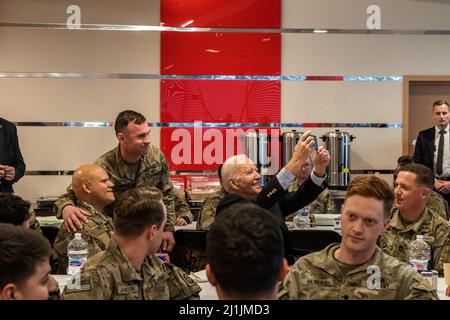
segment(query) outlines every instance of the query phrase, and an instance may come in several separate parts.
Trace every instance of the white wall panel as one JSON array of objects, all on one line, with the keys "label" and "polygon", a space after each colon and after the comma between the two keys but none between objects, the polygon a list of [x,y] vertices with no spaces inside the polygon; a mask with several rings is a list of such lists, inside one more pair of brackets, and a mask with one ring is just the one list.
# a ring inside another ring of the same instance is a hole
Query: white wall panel
[{"label": "white wall panel", "polygon": [[0,28],[0,71],[5,72],[51,72],[126,73],[159,73],[159,56],[160,52],[159,45],[160,34],[156,32],[131,32],[63,30],[29,29]]},{"label": "white wall panel", "polygon": [[374,4],[379,6],[381,10],[381,29],[423,29],[427,30],[436,29],[449,29],[448,18],[450,15],[450,2],[447,0],[379,0],[375,1],[371,0],[283,0],[282,4],[282,24],[284,28],[326,28],[349,29],[366,29],[367,25],[366,22],[369,15],[366,11],[369,6]]},{"label": "white wall panel", "polygon": [[35,203],[37,198],[41,196],[58,196],[65,193],[66,188],[71,182],[71,176],[24,176],[19,182],[14,185],[15,192],[16,194],[33,203]]},{"label": "white wall panel", "polygon": [[[11,78],[0,78],[0,102],[2,116],[14,122],[62,122],[66,121],[75,122],[97,121],[104,122],[113,122],[118,113],[126,108],[132,109],[144,114],[150,122],[155,122],[160,120],[159,103],[159,80],[133,80],[129,79],[119,80],[55,79]],[[20,110],[26,110],[26,112],[17,112]]]},{"label": "white wall panel", "polygon": [[443,75],[450,74],[450,64],[448,60],[450,53],[450,45],[449,36],[441,35],[352,35],[322,34],[283,34],[282,59],[282,74],[287,75],[360,75],[397,75],[397,76],[414,74],[431,75]]},{"label": "white wall panel", "polygon": [[[113,127],[99,128],[67,127],[19,127],[18,130],[21,149],[27,166],[27,170],[72,170],[81,164],[94,162],[99,156],[115,147],[118,144]],[[150,137],[152,142],[159,147],[159,128],[153,128]]]},{"label": "white wall panel", "polygon": [[4,22],[27,23],[65,23],[69,16],[66,12],[67,7],[71,5],[78,5],[81,10],[81,24],[106,24],[151,25],[159,25],[160,7],[160,0],[134,0],[130,1],[116,0],[12,0],[0,0],[0,21]]},{"label": "white wall panel", "polygon": [[383,83],[365,82],[310,81],[284,81],[282,84],[282,105],[281,112],[282,122],[309,122],[346,123],[350,122],[355,123],[374,123],[378,122],[387,123],[391,122],[402,123],[401,105],[402,101],[402,84],[394,82]]}]

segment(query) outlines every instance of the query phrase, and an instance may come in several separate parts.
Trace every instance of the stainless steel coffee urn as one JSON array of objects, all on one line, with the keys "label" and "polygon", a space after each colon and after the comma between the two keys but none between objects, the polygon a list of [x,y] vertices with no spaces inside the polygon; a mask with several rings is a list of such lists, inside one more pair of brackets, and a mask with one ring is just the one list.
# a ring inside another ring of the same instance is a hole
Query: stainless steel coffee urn
[{"label": "stainless steel coffee urn", "polygon": [[325,148],[330,152],[330,163],[328,167],[329,187],[339,189],[345,189],[348,187],[350,180],[350,142],[352,142],[355,137],[347,132],[341,132],[339,129],[331,132],[327,132],[322,138],[325,144]]},{"label": "stainless steel coffee urn", "polygon": [[254,163],[258,164],[258,137],[256,132],[254,131],[247,131],[244,135],[244,145],[245,153],[249,159],[251,159]]},{"label": "stainless steel coffee urn", "polygon": [[296,144],[297,144],[301,137],[303,133],[295,130],[290,131],[292,132],[285,132],[281,135],[282,151],[282,161],[283,167],[285,166],[292,157],[293,151]]},{"label": "stainless steel coffee urn", "polygon": [[257,166],[259,170],[261,177],[261,185],[265,185],[269,178],[269,174],[268,169],[270,165],[269,148],[269,137],[267,132],[263,131],[259,131],[258,133],[254,131],[247,131],[244,136],[244,147],[245,153]]}]

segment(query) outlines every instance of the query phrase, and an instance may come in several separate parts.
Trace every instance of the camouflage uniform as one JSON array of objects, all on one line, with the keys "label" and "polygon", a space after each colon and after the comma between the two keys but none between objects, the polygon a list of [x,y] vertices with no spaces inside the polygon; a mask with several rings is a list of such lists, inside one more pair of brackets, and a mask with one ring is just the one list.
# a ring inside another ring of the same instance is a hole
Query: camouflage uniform
[{"label": "camouflage uniform", "polygon": [[222,188],[214,192],[206,197],[203,203],[201,210],[199,214],[197,223],[196,228],[198,230],[208,230],[213,222],[214,222],[216,213],[216,209],[219,203],[226,195],[226,191]]},{"label": "camouflage uniform", "polygon": [[[78,207],[91,214],[87,223],[82,222],[83,228],[81,231],[82,237],[88,244],[88,251],[89,257],[93,256],[97,253],[105,250],[111,242],[111,233],[113,230],[112,220],[104,214],[96,209],[92,206],[82,201],[78,201]],[[65,274],[68,266],[67,247],[69,242],[73,239],[73,232],[66,229],[64,223],[60,228],[60,229],[54,243],[54,249],[57,255],[58,261],[58,274]]]},{"label": "camouflage uniform", "polygon": [[[167,208],[167,221],[164,231],[174,231],[175,218],[174,203],[174,189],[168,175],[168,166],[167,161],[163,153],[155,145],[150,145],[147,154],[141,158],[140,162],[136,165],[130,165],[125,163],[120,154],[119,146],[106,153],[96,160],[95,164],[99,165],[105,169],[114,185],[114,194],[116,199],[125,191],[141,186],[153,186],[158,188],[163,192],[164,198],[164,202]],[[71,186],[69,186],[66,194],[59,197],[55,204],[54,209],[58,218],[62,218],[62,211],[65,206],[75,204],[75,197]],[[114,203],[105,208],[105,213],[111,217]]]},{"label": "camouflage uniform", "polygon": [[409,244],[416,239],[416,235],[423,235],[423,240],[429,244],[431,248],[431,259],[429,267],[430,270],[437,270],[441,275],[443,272],[443,262],[449,262],[450,238],[450,223],[441,218],[441,217],[427,208],[425,208],[421,218],[415,223],[406,224],[399,213],[398,209],[394,209],[391,218],[390,223],[387,229],[379,238],[379,245],[384,252],[403,262],[408,262],[409,255],[408,252]]},{"label": "camouflage uniform", "polygon": [[[336,214],[336,207],[333,199],[328,189],[325,189],[315,200],[305,207],[309,212],[309,214]],[[288,191],[293,192],[297,191],[299,187],[298,181],[294,181],[289,187]],[[297,212],[295,212],[285,217],[285,222],[293,221],[293,219]]]},{"label": "camouflage uniform", "polygon": [[156,256],[152,255],[147,256],[143,263],[141,272],[137,272],[126,257],[113,239],[107,250],[99,253],[87,261],[81,271],[78,287],[76,281],[76,276],[71,280],[74,285],[70,283],[64,289],[62,298],[69,300],[160,300],[198,298],[201,289],[188,275],[178,268],[172,265],[164,264]]},{"label": "camouflage uniform", "polygon": [[[407,265],[384,253],[377,247],[371,259],[362,265],[356,266],[345,265],[334,257],[335,251],[341,246],[338,244],[331,244],[321,251],[299,258],[280,286],[278,298],[287,300],[306,299],[310,300],[317,299],[361,299],[372,300],[377,299],[390,300],[402,300],[418,299],[437,300],[438,297],[431,287],[428,281],[422,278],[422,276]],[[380,280],[378,290],[374,280],[376,273],[371,271],[373,266],[379,267]]]},{"label": "camouflage uniform", "polygon": [[176,196],[175,195],[174,203],[176,215],[176,218],[183,218],[188,224],[192,222],[194,218],[190,209],[190,207],[186,200],[184,191],[180,190],[173,189]]},{"label": "camouflage uniform", "polygon": [[432,191],[430,195],[429,199],[426,205],[426,206],[434,212],[441,216],[443,219],[447,220],[449,219],[448,215],[448,211],[449,211],[447,202],[438,192],[434,191]]},{"label": "camouflage uniform", "polygon": [[29,211],[30,215],[30,219],[29,228],[34,231],[39,232],[37,233],[42,234],[42,231],[40,227],[40,224],[36,216],[36,214],[34,210],[30,207]]}]

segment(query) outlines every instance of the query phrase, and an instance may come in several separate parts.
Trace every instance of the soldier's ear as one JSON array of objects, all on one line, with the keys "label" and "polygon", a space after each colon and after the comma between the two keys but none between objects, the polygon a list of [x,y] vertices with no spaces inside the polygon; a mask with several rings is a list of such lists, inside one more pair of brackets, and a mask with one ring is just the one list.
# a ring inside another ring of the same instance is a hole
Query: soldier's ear
[{"label": "soldier's ear", "polygon": [[283,281],[287,274],[290,270],[290,268],[286,259],[284,257],[282,263],[278,277],[279,282],[280,281]]},{"label": "soldier's ear", "polygon": [[91,193],[91,189],[90,184],[86,181],[85,180],[82,184],[82,188],[85,193],[89,194]]},{"label": "soldier's ear", "polygon": [[211,285],[215,287],[217,285],[217,281],[214,274],[211,269],[211,267],[209,263],[207,263],[205,268],[206,274],[208,280],[211,284]]},{"label": "soldier's ear", "polygon": [[123,144],[125,137],[125,136],[123,132],[117,132],[116,135],[117,138],[120,144],[121,141]]},{"label": "soldier's ear", "polygon": [[1,293],[1,300],[16,300],[15,295],[16,286],[14,284],[10,283],[8,283],[2,288]]},{"label": "soldier's ear", "polygon": [[147,238],[152,242],[155,237],[155,235],[157,230],[157,226],[155,225],[150,225],[150,226],[146,228],[147,236]]}]

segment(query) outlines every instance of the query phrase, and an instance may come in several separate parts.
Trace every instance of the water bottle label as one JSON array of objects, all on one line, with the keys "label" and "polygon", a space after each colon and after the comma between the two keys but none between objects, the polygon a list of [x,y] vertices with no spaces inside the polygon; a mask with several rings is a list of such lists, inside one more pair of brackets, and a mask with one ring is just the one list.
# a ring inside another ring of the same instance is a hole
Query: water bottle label
[{"label": "water bottle label", "polygon": [[427,260],[409,259],[409,265],[414,269],[417,271],[426,270],[428,270],[428,260]]},{"label": "water bottle label", "polygon": [[87,258],[69,258],[67,275],[73,275],[78,272],[87,260]]}]

